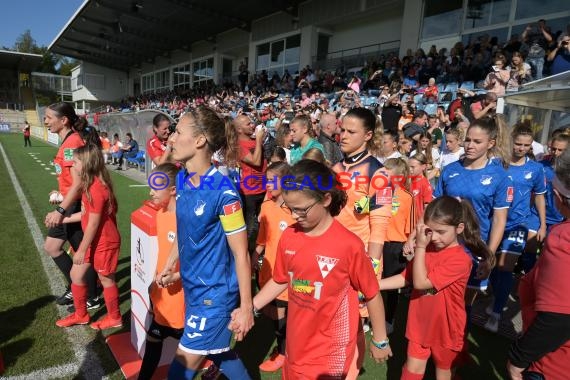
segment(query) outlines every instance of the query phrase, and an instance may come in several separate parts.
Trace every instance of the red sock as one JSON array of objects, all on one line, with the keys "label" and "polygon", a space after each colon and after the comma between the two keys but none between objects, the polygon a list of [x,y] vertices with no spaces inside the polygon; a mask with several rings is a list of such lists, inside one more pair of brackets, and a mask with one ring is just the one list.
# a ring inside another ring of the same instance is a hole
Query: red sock
[{"label": "red sock", "polygon": [[116,320],[121,318],[119,306],[119,294],[118,289],[116,284],[112,285],[114,286],[108,287],[103,288],[103,294],[105,302],[109,317]]},{"label": "red sock", "polygon": [[424,374],[421,374],[413,373],[408,370],[407,369],[405,364],[403,365],[401,379],[399,380],[422,380],[424,376]]},{"label": "red sock", "polygon": [[84,317],[87,313],[87,309],[86,305],[88,289],[86,285],[80,285],[72,283],[71,288],[73,296],[73,300],[75,309],[75,314],[80,317]]}]

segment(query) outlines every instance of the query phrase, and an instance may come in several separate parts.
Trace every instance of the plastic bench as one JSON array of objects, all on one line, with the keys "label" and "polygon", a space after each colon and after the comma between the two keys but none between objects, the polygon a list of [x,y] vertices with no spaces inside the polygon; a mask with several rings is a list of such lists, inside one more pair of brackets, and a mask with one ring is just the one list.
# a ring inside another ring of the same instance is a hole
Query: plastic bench
[{"label": "plastic bench", "polygon": [[141,150],[139,150],[136,156],[126,158],[128,164],[126,165],[131,164],[135,166],[140,170],[144,170],[145,158],[145,151]]}]

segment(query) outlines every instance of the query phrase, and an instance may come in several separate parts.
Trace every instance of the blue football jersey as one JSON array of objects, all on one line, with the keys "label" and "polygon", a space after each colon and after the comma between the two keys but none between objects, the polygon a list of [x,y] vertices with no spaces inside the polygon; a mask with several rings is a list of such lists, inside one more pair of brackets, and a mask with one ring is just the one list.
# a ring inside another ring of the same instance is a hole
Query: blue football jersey
[{"label": "blue football jersey", "polygon": [[514,194],[513,201],[509,209],[506,227],[507,231],[517,226],[524,225],[531,216],[531,203],[532,195],[545,194],[546,192],[545,176],[543,166],[527,157],[525,163],[519,166],[510,165],[507,171],[513,182],[514,190]]},{"label": "blue football jersey", "polygon": [[[555,199],[552,182],[555,176],[553,165],[551,160],[543,160],[538,163],[543,167],[545,175],[546,183],[545,203],[546,205],[546,221],[547,225],[551,225],[556,224],[562,222],[565,218],[559,211],[556,206]],[[534,217],[538,220],[538,212],[533,204],[531,211]]]},{"label": "blue football jersey", "polygon": [[183,170],[177,176],[176,209],[180,271],[185,294],[186,310],[199,310],[202,316],[210,317],[227,317],[237,305],[239,290],[233,254],[225,236],[246,230],[240,198],[232,181],[220,173],[215,167],[211,167],[206,174],[201,177],[201,186],[192,186],[188,177],[198,177]]},{"label": "blue football jersey", "polygon": [[470,201],[478,218],[481,232],[481,237],[483,241],[487,242],[489,236],[494,209],[498,209],[509,208],[514,195],[514,191],[512,181],[503,167],[490,161],[484,168],[472,170],[463,167],[463,161],[461,160],[447,165],[440,176],[438,183],[434,192],[434,197],[445,195],[456,197]]}]

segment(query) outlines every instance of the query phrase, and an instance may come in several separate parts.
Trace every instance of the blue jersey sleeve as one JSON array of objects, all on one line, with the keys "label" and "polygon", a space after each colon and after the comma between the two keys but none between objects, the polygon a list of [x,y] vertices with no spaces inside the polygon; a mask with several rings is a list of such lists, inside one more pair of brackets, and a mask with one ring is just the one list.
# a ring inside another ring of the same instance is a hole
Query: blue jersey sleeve
[{"label": "blue jersey sleeve", "polygon": [[506,175],[500,181],[497,186],[493,196],[493,208],[498,209],[509,208],[513,200],[514,196],[514,188],[512,179]]},{"label": "blue jersey sleeve", "polygon": [[545,194],[547,191],[546,181],[546,177],[544,168],[540,164],[536,164],[534,167],[536,175],[534,176],[533,191],[536,194]]}]

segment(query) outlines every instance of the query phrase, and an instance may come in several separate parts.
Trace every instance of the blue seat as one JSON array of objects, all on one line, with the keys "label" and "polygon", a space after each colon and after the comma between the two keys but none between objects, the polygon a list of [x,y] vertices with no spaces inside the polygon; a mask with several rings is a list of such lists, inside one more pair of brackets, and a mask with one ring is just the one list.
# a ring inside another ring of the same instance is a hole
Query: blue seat
[{"label": "blue seat", "polygon": [[423,110],[424,111],[429,115],[435,115],[437,112],[437,106],[439,106],[435,103],[431,103],[426,105]]},{"label": "blue seat", "polygon": [[457,91],[458,87],[458,83],[454,82],[450,83],[448,83],[445,88],[446,93],[447,92],[450,92],[455,93]]},{"label": "blue seat", "polygon": [[144,170],[145,160],[145,151],[143,150],[139,150],[136,155],[137,156],[131,157],[126,157],[127,163],[128,164],[126,165],[131,164],[135,166],[140,170]]},{"label": "blue seat", "polygon": [[461,88],[469,90],[474,90],[475,86],[474,82],[472,81],[465,81],[467,82],[463,82],[460,87]]}]

